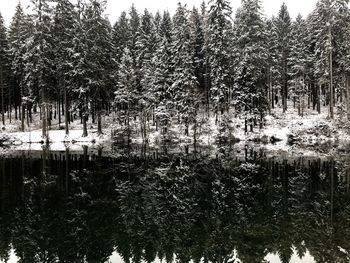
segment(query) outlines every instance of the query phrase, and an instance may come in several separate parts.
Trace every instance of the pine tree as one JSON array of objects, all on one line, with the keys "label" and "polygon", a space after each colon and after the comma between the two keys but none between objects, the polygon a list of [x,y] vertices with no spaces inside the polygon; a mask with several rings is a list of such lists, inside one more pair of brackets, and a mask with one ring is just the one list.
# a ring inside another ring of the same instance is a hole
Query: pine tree
[{"label": "pine tree", "polygon": [[205,84],[205,55],[203,48],[205,44],[205,36],[203,31],[204,29],[204,20],[199,13],[198,9],[194,8],[190,14],[189,20],[190,26],[191,44],[191,48],[193,51],[193,64],[195,68],[195,75],[199,84],[200,89],[203,91]]},{"label": "pine tree", "polygon": [[291,79],[291,94],[293,98],[298,104],[298,109],[299,115],[303,116],[303,112],[305,105],[305,97],[307,94],[306,77],[308,61],[307,48],[307,44],[306,40],[307,36],[307,27],[305,21],[300,14],[299,14],[293,24],[291,36],[292,36],[291,43],[290,61],[291,69],[290,75]]},{"label": "pine tree", "polygon": [[79,110],[82,124],[83,124],[83,132],[82,136],[84,137],[88,136],[87,123],[89,112],[89,101],[90,95],[89,86],[87,82],[88,75],[90,74],[89,69],[88,63],[86,62],[87,50],[87,37],[85,33],[84,27],[85,21],[85,15],[83,11],[85,8],[85,4],[82,0],[78,0],[76,7],[76,19],[77,21],[74,32],[74,36],[72,40],[73,44],[73,69],[72,73],[70,77],[72,81],[72,94],[75,100],[74,110]]},{"label": "pine tree", "polygon": [[14,79],[15,92],[15,96],[20,100],[16,101],[21,105],[20,112],[21,126],[21,130],[24,131],[25,127],[25,116],[26,107],[31,103],[28,101],[29,97],[29,93],[27,88],[24,82],[24,74],[25,66],[24,62],[26,51],[26,42],[29,38],[33,27],[32,26],[31,21],[28,16],[24,14],[23,9],[20,3],[19,3],[16,8],[15,14],[12,20],[9,30],[9,41],[11,62],[11,69]]},{"label": "pine tree", "polygon": [[247,0],[242,2],[242,6],[237,13],[234,28],[234,35],[235,45],[234,49],[235,63],[235,85],[234,94],[236,111],[243,114],[246,121],[246,125],[245,129],[247,133],[247,121],[250,120],[251,131],[259,116],[261,120],[267,109],[266,78],[266,72],[268,55],[268,51],[266,45],[266,26],[261,14],[261,8],[258,0]]},{"label": "pine tree", "polygon": [[120,112],[120,119],[127,125],[127,129],[128,141],[130,140],[131,131],[130,124],[130,120],[132,116],[133,112],[133,108],[137,101],[137,97],[138,93],[137,92],[138,84],[137,82],[135,68],[133,64],[133,60],[130,52],[128,48],[125,48],[121,62],[119,66],[118,76],[118,80],[117,89],[115,93],[115,98],[114,102],[117,108]]},{"label": "pine tree", "polygon": [[342,74],[342,59],[341,50],[343,50],[345,34],[344,24],[347,24],[348,16],[347,0],[339,0],[335,1],[325,0],[321,0],[317,2],[316,7],[310,16],[309,21],[310,27],[309,29],[312,34],[313,53],[314,63],[314,74],[325,95],[328,95],[329,114],[330,118],[334,119],[335,89],[334,82],[339,82]]},{"label": "pine tree", "polygon": [[121,57],[122,59],[124,49],[127,47],[131,37],[130,34],[129,22],[127,16],[127,12],[123,11],[120,16],[118,20],[113,27],[112,35],[112,39],[115,51],[114,58],[117,64],[121,62]]},{"label": "pine tree", "polygon": [[86,78],[85,82],[90,95],[93,100],[91,103],[93,108],[93,118],[96,111],[97,114],[97,130],[98,134],[102,134],[102,114],[104,102],[108,96],[111,83],[110,79],[111,77],[111,54],[112,50],[111,29],[109,22],[103,15],[105,8],[105,1],[91,0],[86,8],[83,23],[83,25],[85,32],[86,49],[85,62],[88,65]]},{"label": "pine tree", "polygon": [[129,21],[130,35],[128,46],[129,51],[130,49],[132,60],[133,58],[133,63],[136,68],[137,64],[137,60],[138,54],[137,42],[139,38],[140,21],[140,17],[135,6],[133,4],[132,6],[129,13],[130,17]]},{"label": "pine tree", "polygon": [[274,21],[274,29],[276,33],[277,39],[277,71],[278,75],[277,75],[281,92],[283,108],[283,112],[287,111],[288,91],[288,87],[290,76],[289,78],[290,67],[289,63],[290,57],[290,49],[291,44],[290,42],[292,25],[290,15],[284,2],[280,10],[278,15]]},{"label": "pine tree", "polygon": [[278,103],[278,95],[277,97],[278,89],[277,90],[278,82],[277,58],[278,58],[277,52],[278,40],[277,35],[274,29],[274,23],[275,17],[271,17],[273,18],[266,20],[266,30],[269,35],[267,39],[267,49],[268,53],[267,68],[267,87],[268,85],[267,98],[268,108],[271,113],[271,109],[274,109],[276,104]]},{"label": "pine tree", "polygon": [[161,38],[165,37],[170,44],[171,41],[172,29],[173,25],[172,24],[172,20],[169,12],[167,11],[165,11],[163,15],[162,20],[160,26],[160,34],[159,34]]},{"label": "pine tree", "polygon": [[58,0],[55,10],[54,25],[55,50],[56,66],[56,71],[58,82],[58,105],[59,125],[61,124],[60,103],[61,93],[63,92],[64,103],[65,131],[67,136],[69,133],[69,120],[70,116],[69,111],[69,97],[71,93],[70,87],[72,83],[73,68],[74,46],[72,39],[74,39],[75,29],[77,25],[77,15],[74,9],[74,5],[67,0]]},{"label": "pine tree", "polygon": [[168,40],[165,36],[161,37],[159,35],[158,46],[153,57],[150,62],[146,67],[144,73],[143,84],[146,90],[145,97],[148,101],[154,113],[154,119],[156,126],[156,130],[161,129],[163,135],[167,135],[167,130],[170,125],[170,110],[173,106],[172,87],[172,68],[171,63],[172,57],[171,46]]},{"label": "pine tree", "polygon": [[195,94],[198,83],[195,74],[195,70],[192,59],[193,55],[193,51],[191,47],[190,28],[188,18],[188,12],[185,7],[179,4],[173,20],[174,24],[172,38],[172,56],[173,54],[172,64],[174,68],[173,77],[172,92],[175,105],[174,105],[179,117],[180,122],[185,125],[185,134],[188,135],[189,131],[189,126],[192,121],[194,121],[196,113],[196,109]]},{"label": "pine tree", "polygon": [[0,13],[0,78],[1,100],[1,106],[2,122],[5,127],[5,106],[4,95],[6,91],[7,87],[9,87],[10,75],[10,64],[9,49],[9,45],[7,37],[7,30],[4,24],[4,21],[2,16]]},{"label": "pine tree", "polygon": [[25,65],[26,63],[25,72],[25,80],[26,84],[30,89],[30,96],[32,96],[33,100],[41,103],[42,133],[43,139],[48,139],[47,132],[48,124],[50,124],[49,107],[48,101],[49,101],[50,88],[53,86],[52,83],[54,73],[53,70],[53,48],[52,22],[52,11],[50,5],[51,1],[45,0],[31,0],[34,7],[34,14],[32,18],[34,22],[33,36],[27,41]]},{"label": "pine tree", "polygon": [[208,45],[209,55],[210,71],[211,89],[210,93],[216,116],[218,115],[219,111],[223,112],[224,110],[228,110],[230,102],[229,101],[231,97],[231,87],[232,79],[230,78],[231,54],[230,46],[232,26],[231,19],[232,9],[228,0],[209,0],[208,27]]},{"label": "pine tree", "polygon": [[138,52],[137,65],[140,81],[139,93],[138,104],[138,108],[142,133],[143,138],[146,140],[147,136],[147,128],[146,130],[147,122],[151,109],[151,103],[149,90],[153,88],[149,86],[149,77],[147,72],[152,66],[152,59],[157,48],[159,37],[157,34],[157,29],[154,23],[154,19],[147,9],[146,9],[142,15],[141,20],[137,44]]}]

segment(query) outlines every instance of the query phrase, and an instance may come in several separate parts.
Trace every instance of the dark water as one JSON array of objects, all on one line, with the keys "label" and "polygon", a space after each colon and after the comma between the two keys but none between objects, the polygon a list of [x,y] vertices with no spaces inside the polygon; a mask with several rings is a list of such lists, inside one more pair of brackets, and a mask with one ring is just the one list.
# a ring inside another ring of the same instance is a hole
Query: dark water
[{"label": "dark water", "polygon": [[169,262],[242,262],[246,263],[262,262],[271,255],[279,262],[291,262],[292,258],[304,258],[304,262],[350,262],[350,159],[343,157],[311,158],[293,158],[269,157],[257,152],[239,157],[229,154],[212,155],[200,154],[173,154],[148,151],[137,155],[129,151],[115,156],[79,154],[72,154],[68,151],[59,153],[41,152],[33,154],[17,153],[14,157],[0,158],[0,258],[5,261],[15,254],[18,262],[117,262],[110,256],[114,253],[125,262],[152,262],[162,260]]}]

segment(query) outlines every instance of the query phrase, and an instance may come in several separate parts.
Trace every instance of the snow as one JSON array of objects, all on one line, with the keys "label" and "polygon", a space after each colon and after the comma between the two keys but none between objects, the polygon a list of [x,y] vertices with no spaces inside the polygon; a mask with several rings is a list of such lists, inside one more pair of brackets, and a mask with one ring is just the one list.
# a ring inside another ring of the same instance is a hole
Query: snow
[{"label": "snow", "polygon": [[[64,130],[56,130],[48,132],[48,139],[49,141],[48,148],[53,151],[64,151],[67,147],[71,150],[81,150],[83,146],[94,147],[99,147],[111,141],[110,133],[104,131],[104,134],[98,135],[96,131],[92,130],[88,131],[88,137],[82,137],[82,130],[70,130],[69,134],[67,137]],[[2,133],[3,136],[9,136],[9,140],[6,142],[6,146],[10,146],[11,150],[41,150],[46,140],[42,138],[42,130],[33,130],[35,131],[28,132]]]},{"label": "snow", "polygon": [[[211,113],[209,117],[203,110],[198,114],[198,130],[197,145],[204,147],[219,147],[218,140],[222,135],[227,137],[228,133],[222,134],[222,124],[230,128],[232,138],[238,139],[240,143],[235,143],[235,147],[242,149],[246,146],[264,150],[275,154],[308,155],[312,156],[321,155],[320,151],[315,150],[316,145],[328,144],[345,153],[350,142],[349,127],[340,123],[339,119],[332,121],[328,119],[327,108],[323,108],[323,112],[319,114],[311,109],[306,109],[304,117],[299,116],[296,109],[289,105],[288,111],[284,113],[279,107],[271,112],[271,114],[264,117],[264,125],[262,129],[255,127],[254,132],[244,133],[244,119],[238,117],[232,112],[227,116],[219,116],[217,125],[215,116]],[[113,140],[111,130],[120,131],[120,136],[126,139],[124,131],[115,120],[115,115],[103,117],[103,135],[98,137],[96,124],[88,122],[88,137],[82,137],[82,125],[78,119],[71,123],[69,136],[65,136],[65,131],[60,129],[57,120],[53,120],[49,136],[49,148],[53,151],[62,151],[68,148],[74,150],[82,150],[82,145],[91,148],[96,148],[110,144]],[[10,138],[4,145],[14,150],[41,150],[44,142],[40,127],[41,123],[38,115],[33,115],[33,122],[30,127],[26,126],[26,133],[19,132],[20,121],[16,120],[6,124],[6,129],[2,129],[1,135]],[[177,118],[173,118],[169,133],[172,143],[180,146],[193,144],[193,127],[190,127],[190,136],[184,136],[184,126],[177,123]],[[148,143],[150,148],[162,145],[164,137],[154,126],[149,126]],[[131,144],[142,144],[143,140],[140,134],[140,126],[138,120],[132,120],[130,124],[132,128]],[[290,145],[287,140],[291,134],[298,139],[296,144]],[[330,146],[327,153],[332,151]],[[347,123],[344,118],[343,123]]]}]

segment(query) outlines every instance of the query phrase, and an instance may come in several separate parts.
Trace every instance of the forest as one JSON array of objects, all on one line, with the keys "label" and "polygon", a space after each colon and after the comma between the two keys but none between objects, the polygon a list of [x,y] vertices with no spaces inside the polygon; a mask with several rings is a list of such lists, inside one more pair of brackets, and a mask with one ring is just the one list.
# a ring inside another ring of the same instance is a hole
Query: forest
[{"label": "forest", "polygon": [[279,107],[283,114],[291,107],[297,110],[300,116],[304,116],[306,108],[321,113],[321,109],[327,109],[329,119],[350,119],[350,13],[347,0],[319,0],[314,9],[306,18],[299,15],[294,19],[290,15],[284,3],[275,17],[265,17],[259,0],[242,0],[240,7],[234,15],[229,0],[211,0],[193,8],[179,3],[174,15],[165,10],[153,14],[147,10],[141,12],[133,4],[129,10],[121,13],[115,24],[111,24],[105,12],[106,0],[79,0],[73,3],[68,0],[31,0],[31,6],[25,10],[19,3],[8,29],[0,14],[0,106],[3,131],[9,122],[20,120],[20,131],[26,131],[33,121],[33,115],[40,115],[42,136],[46,136],[53,120],[58,120],[59,125],[68,135],[72,122],[81,122],[83,137],[88,135],[88,121],[96,123],[98,134],[102,134],[104,128],[110,124],[102,122],[106,116],[113,116],[112,121],[125,128],[129,136],[135,122],[146,142],[152,128],[165,135],[174,124],[181,126],[184,134],[196,136],[199,123],[205,116],[214,118],[217,125],[233,117],[244,120],[244,132],[249,132],[264,125],[264,117]]}]

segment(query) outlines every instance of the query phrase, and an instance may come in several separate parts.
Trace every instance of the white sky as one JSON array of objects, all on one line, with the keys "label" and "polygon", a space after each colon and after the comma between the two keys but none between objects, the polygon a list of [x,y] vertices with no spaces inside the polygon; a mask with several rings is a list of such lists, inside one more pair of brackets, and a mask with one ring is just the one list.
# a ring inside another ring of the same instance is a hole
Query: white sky
[{"label": "white sky", "polygon": [[[114,23],[123,9],[124,10],[128,10],[133,2],[137,8],[141,13],[145,8],[154,13],[158,10],[162,11],[165,10],[169,10],[172,14],[177,6],[178,0],[107,0],[107,8],[106,12],[109,16],[112,23]],[[276,15],[283,2],[287,4],[290,13],[292,17],[296,17],[299,12],[304,16],[311,12],[318,0],[261,0],[264,12],[267,16]],[[21,1],[23,7],[27,7],[31,0],[0,0],[0,12],[4,18],[7,25],[9,25],[18,1]],[[203,0],[180,0],[183,4],[187,4],[188,8],[192,8],[194,6],[199,7]],[[241,0],[230,0],[234,12],[240,4]]]}]

